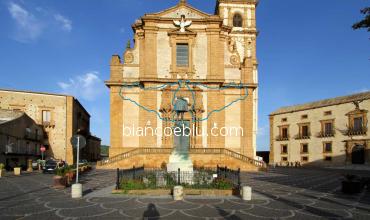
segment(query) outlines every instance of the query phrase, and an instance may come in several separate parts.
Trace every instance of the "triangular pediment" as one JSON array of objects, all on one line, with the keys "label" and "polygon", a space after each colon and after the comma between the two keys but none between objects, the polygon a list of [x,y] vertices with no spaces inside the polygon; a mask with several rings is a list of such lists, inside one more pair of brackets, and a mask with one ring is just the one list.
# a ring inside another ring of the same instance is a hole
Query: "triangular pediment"
[{"label": "triangular pediment", "polygon": [[181,15],[185,15],[186,18],[193,19],[203,19],[212,16],[195,8],[187,4],[179,4],[173,7],[157,13],[149,14],[147,15],[152,15],[157,16],[161,18],[164,18],[177,19],[181,18]]}]

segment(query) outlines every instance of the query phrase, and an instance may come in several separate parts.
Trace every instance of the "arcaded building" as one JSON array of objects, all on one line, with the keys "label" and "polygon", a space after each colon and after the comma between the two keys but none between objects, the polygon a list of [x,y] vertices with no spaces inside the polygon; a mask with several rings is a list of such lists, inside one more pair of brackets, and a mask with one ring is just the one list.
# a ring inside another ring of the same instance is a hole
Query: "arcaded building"
[{"label": "arcaded building", "polygon": [[368,129],[369,124],[370,92],[366,92],[347,96],[333,98],[305,104],[280,108],[276,111],[270,114],[270,164],[285,165],[294,165],[298,162],[303,165],[326,166],[341,166],[353,164],[370,164],[370,135]]},{"label": "arcaded building", "polygon": [[[258,77],[256,51],[257,30],[256,25],[256,15],[257,0],[217,0],[214,14],[205,13],[191,6],[184,0],[180,0],[177,5],[159,12],[146,14],[134,21],[132,27],[134,35],[134,44],[127,47],[122,56],[114,55],[111,60],[111,75],[105,84],[110,88],[111,128],[111,145],[109,153],[112,163],[120,161],[121,166],[136,164],[156,167],[163,163],[167,163],[169,153],[175,147],[188,150],[194,164],[201,166],[214,166],[228,163],[235,167],[241,167],[245,164],[253,164],[256,153],[257,112],[258,102]],[[178,119],[192,130],[188,135],[177,136],[170,133],[176,129]],[[134,157],[138,155],[142,155],[140,159]],[[259,167],[261,163],[255,162]]]},{"label": "arcaded building", "polygon": [[75,159],[75,153],[70,142],[71,137],[76,134],[80,134],[86,136],[88,144],[82,153],[85,159],[96,161],[100,159],[100,139],[91,136],[90,129],[90,115],[80,103],[77,99],[72,96],[58,94],[34,92],[14,90],[10,90],[0,89],[0,108],[3,109],[14,110],[26,113],[31,118],[39,125],[42,127],[45,138],[42,144],[47,148],[45,153],[47,158],[53,158],[59,160],[65,160],[68,164],[72,164]]}]

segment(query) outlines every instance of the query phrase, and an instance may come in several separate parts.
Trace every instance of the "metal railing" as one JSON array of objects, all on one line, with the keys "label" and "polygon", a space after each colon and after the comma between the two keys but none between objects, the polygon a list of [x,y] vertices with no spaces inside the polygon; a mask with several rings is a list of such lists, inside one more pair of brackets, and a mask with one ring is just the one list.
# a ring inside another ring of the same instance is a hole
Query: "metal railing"
[{"label": "metal railing", "polygon": [[353,128],[351,127],[346,130],[346,135],[349,136],[364,135],[366,135],[367,131],[367,127],[363,126],[365,127],[357,128]]},{"label": "metal railing", "polygon": [[[234,187],[239,189],[241,185],[240,174],[240,169],[236,170],[233,170],[226,167],[221,167],[217,166],[217,170],[211,170],[203,169],[191,171],[181,171],[179,168],[177,171],[171,172],[161,169],[144,169],[144,167],[138,167],[138,169],[134,165],[132,169],[125,169],[121,170],[117,168],[116,183],[116,190],[124,188],[121,184],[125,182],[129,182],[132,181],[130,185],[135,184],[140,185],[146,188],[171,188],[177,185],[184,185],[185,187],[198,188],[211,188],[214,182],[216,178],[226,180]],[[216,171],[217,176],[214,175]]]},{"label": "metal railing", "polygon": [[303,134],[299,133],[301,134],[297,134],[295,137],[295,139],[299,140],[300,139],[310,139],[311,137],[311,133]]},{"label": "metal railing", "polygon": [[322,131],[317,134],[318,139],[319,138],[332,137],[336,136],[335,135],[335,131],[333,130],[331,131]]},{"label": "metal railing", "polygon": [[274,139],[277,141],[288,141],[289,140],[289,136],[285,136],[279,135]]}]

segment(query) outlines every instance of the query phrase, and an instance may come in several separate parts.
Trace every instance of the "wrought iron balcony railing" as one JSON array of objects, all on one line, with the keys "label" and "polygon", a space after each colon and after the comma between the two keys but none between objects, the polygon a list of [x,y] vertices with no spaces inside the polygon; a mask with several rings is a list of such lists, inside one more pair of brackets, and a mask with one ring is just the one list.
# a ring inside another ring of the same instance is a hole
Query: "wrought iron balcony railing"
[{"label": "wrought iron balcony railing", "polygon": [[351,127],[346,130],[346,135],[349,136],[365,135],[366,135],[368,129],[366,128],[368,127],[357,128],[353,128]]},{"label": "wrought iron balcony railing", "polygon": [[311,138],[311,134],[310,133],[304,134],[300,134],[302,133],[298,134],[295,136],[295,139],[299,140],[300,139],[310,139]]},{"label": "wrought iron balcony railing", "polygon": [[333,130],[331,131],[322,131],[317,134],[318,139],[319,138],[334,137],[335,135],[335,131]]},{"label": "wrought iron balcony railing", "polygon": [[274,139],[277,141],[288,141],[289,139],[289,135],[287,136],[279,135]]}]

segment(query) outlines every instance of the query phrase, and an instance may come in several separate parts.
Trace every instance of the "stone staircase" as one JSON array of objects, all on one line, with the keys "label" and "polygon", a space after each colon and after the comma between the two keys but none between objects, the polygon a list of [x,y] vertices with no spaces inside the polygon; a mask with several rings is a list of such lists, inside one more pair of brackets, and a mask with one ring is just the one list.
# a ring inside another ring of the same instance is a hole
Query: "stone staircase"
[{"label": "stone staircase", "polygon": [[[267,170],[267,165],[265,162],[256,160],[225,148],[191,148],[189,151],[189,155],[196,167],[216,167],[217,165],[230,167],[235,169],[240,168],[245,171],[256,171]],[[131,168],[133,166],[143,166],[151,168],[160,168],[163,162],[168,164],[169,155],[173,152],[173,148],[137,148],[109,158],[105,160],[97,162],[97,169]]]}]

